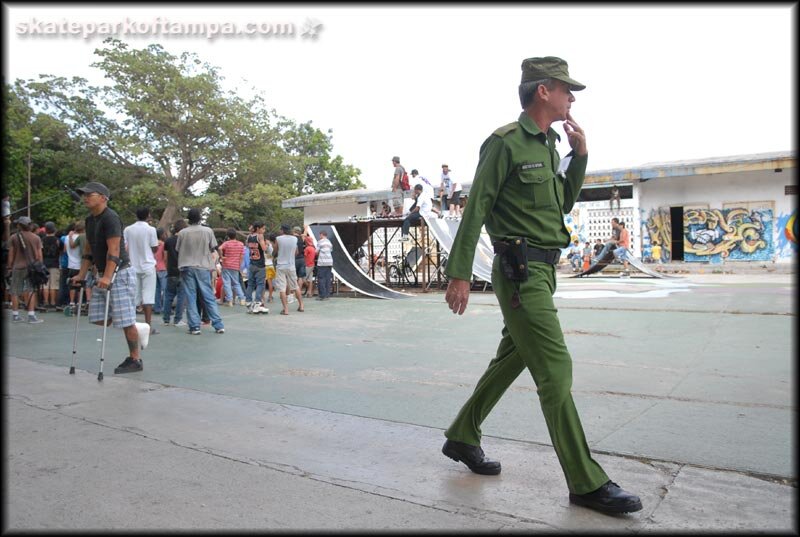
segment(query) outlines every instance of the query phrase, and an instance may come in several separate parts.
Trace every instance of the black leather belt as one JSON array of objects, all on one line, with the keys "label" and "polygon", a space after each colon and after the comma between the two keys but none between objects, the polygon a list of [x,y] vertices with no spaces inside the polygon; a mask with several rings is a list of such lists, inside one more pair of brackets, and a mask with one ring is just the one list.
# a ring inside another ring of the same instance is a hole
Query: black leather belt
[{"label": "black leather belt", "polygon": [[528,260],[547,263],[549,264],[556,265],[561,257],[561,249],[547,250],[539,249],[528,245],[527,252]]}]

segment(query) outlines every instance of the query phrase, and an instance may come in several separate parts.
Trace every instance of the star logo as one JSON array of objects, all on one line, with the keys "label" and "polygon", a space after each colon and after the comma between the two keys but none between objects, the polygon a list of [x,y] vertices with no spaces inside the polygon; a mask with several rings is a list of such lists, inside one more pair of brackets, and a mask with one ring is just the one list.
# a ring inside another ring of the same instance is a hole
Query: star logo
[{"label": "star logo", "polygon": [[313,19],[306,19],[306,20],[302,29],[301,37],[306,38],[317,39],[319,33],[323,27],[322,23],[317,20]]}]

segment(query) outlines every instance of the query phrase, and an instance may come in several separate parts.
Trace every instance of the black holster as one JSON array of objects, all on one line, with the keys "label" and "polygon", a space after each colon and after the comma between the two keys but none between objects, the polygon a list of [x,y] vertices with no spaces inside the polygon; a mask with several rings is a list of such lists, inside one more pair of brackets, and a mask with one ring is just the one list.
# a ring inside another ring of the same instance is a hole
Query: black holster
[{"label": "black holster", "polygon": [[528,249],[526,239],[522,237],[518,237],[507,241],[498,241],[493,243],[494,253],[499,256],[502,271],[505,277],[514,282],[526,282],[529,276],[528,265]]}]

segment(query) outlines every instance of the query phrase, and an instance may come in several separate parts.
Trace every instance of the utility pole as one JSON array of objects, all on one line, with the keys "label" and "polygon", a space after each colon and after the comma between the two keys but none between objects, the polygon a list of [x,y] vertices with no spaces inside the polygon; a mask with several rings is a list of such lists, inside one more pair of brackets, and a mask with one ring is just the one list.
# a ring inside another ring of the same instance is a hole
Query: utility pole
[{"label": "utility pole", "polygon": [[33,144],[39,143],[40,138],[34,136],[32,140],[34,142],[29,149],[28,153],[27,164],[27,206],[28,204],[27,215],[29,219],[31,216],[31,160]]}]

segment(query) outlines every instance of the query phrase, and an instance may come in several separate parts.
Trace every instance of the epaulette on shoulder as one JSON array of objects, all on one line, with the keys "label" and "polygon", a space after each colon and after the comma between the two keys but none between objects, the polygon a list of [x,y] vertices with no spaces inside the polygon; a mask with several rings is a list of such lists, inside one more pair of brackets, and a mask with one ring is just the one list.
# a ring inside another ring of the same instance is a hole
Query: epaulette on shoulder
[{"label": "epaulette on shoulder", "polygon": [[494,131],[493,134],[503,137],[517,128],[519,124],[516,120],[515,122],[510,123],[499,128]]}]

